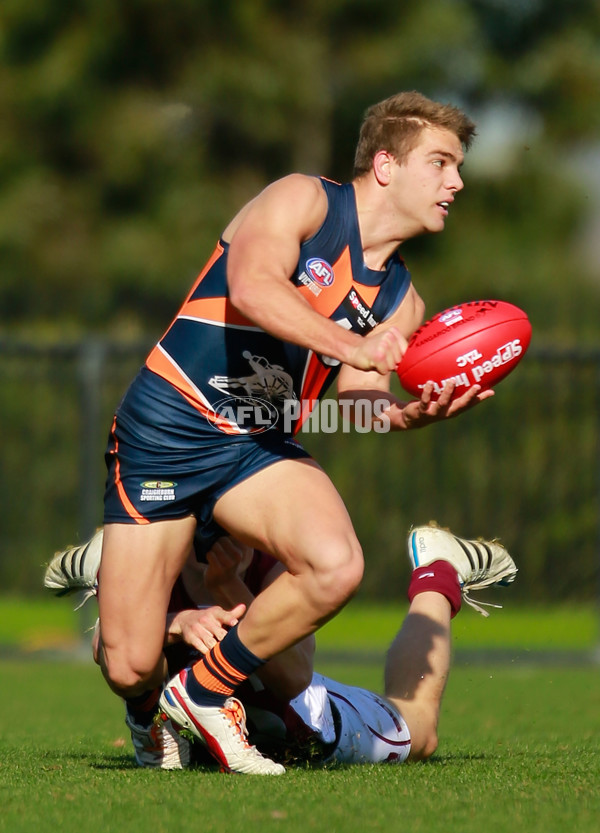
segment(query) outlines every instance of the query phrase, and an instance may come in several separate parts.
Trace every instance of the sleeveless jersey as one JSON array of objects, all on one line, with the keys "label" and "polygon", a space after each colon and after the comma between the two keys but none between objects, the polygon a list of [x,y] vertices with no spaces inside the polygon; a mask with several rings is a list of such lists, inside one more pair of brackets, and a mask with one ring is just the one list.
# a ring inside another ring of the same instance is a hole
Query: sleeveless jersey
[{"label": "sleeveless jersey", "polygon": [[[274,426],[288,434],[296,433],[339,371],[339,362],[310,350],[273,337],[238,312],[229,301],[226,272],[228,245],[221,239],[173,322],[147,359],[146,368],[170,384],[188,404],[214,426],[229,435],[254,434]],[[370,270],[364,263],[353,185],[342,185],[321,178],[328,200],[328,213],[320,229],[301,246],[298,264],[290,279],[299,292],[318,313],[363,336],[394,312],[408,291],[411,279],[402,259],[395,253],[381,271]]]}]

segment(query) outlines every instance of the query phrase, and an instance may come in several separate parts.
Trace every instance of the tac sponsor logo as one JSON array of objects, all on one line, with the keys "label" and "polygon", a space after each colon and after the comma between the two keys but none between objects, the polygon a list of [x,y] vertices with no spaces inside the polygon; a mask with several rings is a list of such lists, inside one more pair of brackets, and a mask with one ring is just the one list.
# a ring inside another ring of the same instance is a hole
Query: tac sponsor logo
[{"label": "tac sponsor logo", "polygon": [[172,481],[160,480],[149,480],[141,483],[141,494],[140,499],[143,501],[170,501],[175,500],[175,490],[177,483]]},{"label": "tac sponsor logo", "polygon": [[328,262],[321,258],[310,258],[306,263],[306,272],[311,279],[313,281],[320,286],[326,288],[331,286],[334,281],[334,274],[333,269]]},{"label": "tac sponsor logo", "polygon": [[456,363],[458,367],[462,368],[468,365],[474,365],[476,361],[477,361],[483,358],[482,354],[476,349],[470,351],[456,358]]}]

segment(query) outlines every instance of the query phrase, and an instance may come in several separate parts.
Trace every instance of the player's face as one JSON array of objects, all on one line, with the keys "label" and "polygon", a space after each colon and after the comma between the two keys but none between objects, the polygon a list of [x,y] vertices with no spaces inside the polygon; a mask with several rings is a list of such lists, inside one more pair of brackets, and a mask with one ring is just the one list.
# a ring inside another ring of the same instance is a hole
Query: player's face
[{"label": "player's face", "polygon": [[394,163],[391,196],[407,237],[442,231],[456,193],[464,187],[460,174],[460,170],[464,157],[461,143],[454,133],[443,129],[425,128],[421,133],[418,144],[408,155],[402,164]]}]

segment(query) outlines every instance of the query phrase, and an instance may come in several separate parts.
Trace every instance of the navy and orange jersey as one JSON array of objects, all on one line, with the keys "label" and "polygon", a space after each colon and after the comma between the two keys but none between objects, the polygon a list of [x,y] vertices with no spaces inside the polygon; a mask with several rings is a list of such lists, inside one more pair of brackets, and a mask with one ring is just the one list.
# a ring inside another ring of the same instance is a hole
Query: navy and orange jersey
[{"label": "navy and orange jersey", "polygon": [[[339,371],[339,362],[271,336],[236,310],[229,300],[226,274],[228,246],[222,239],[197,280],[172,324],[148,357],[145,367],[168,382],[188,404],[214,426],[229,435],[250,434],[277,423],[278,417],[293,405],[293,421],[288,419],[289,433],[295,433]],[[353,186],[320,179],[328,197],[328,213],[320,229],[301,246],[298,264],[290,280],[316,311],[349,330],[364,336],[396,310],[409,289],[411,278],[401,258],[395,253],[384,270],[376,271],[365,266]],[[285,421],[279,419],[280,430]]]}]

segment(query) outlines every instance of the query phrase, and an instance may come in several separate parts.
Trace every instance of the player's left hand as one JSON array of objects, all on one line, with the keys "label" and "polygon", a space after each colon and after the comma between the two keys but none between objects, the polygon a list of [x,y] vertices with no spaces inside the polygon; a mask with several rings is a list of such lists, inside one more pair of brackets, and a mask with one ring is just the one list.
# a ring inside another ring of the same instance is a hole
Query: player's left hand
[{"label": "player's left hand", "polygon": [[406,404],[394,404],[386,413],[393,428],[410,429],[420,428],[435,422],[455,417],[494,395],[494,391],[490,389],[482,391],[480,385],[474,385],[460,396],[452,399],[455,388],[455,383],[449,380],[445,385],[437,400],[432,399],[434,385],[430,381],[424,386],[421,397]]},{"label": "player's left hand", "polygon": [[225,610],[217,605],[206,608],[185,610],[177,612],[168,624],[168,636],[171,641],[182,641],[204,654],[224,638],[228,629],[236,625],[247,609],[244,604],[239,604],[229,610]]}]

